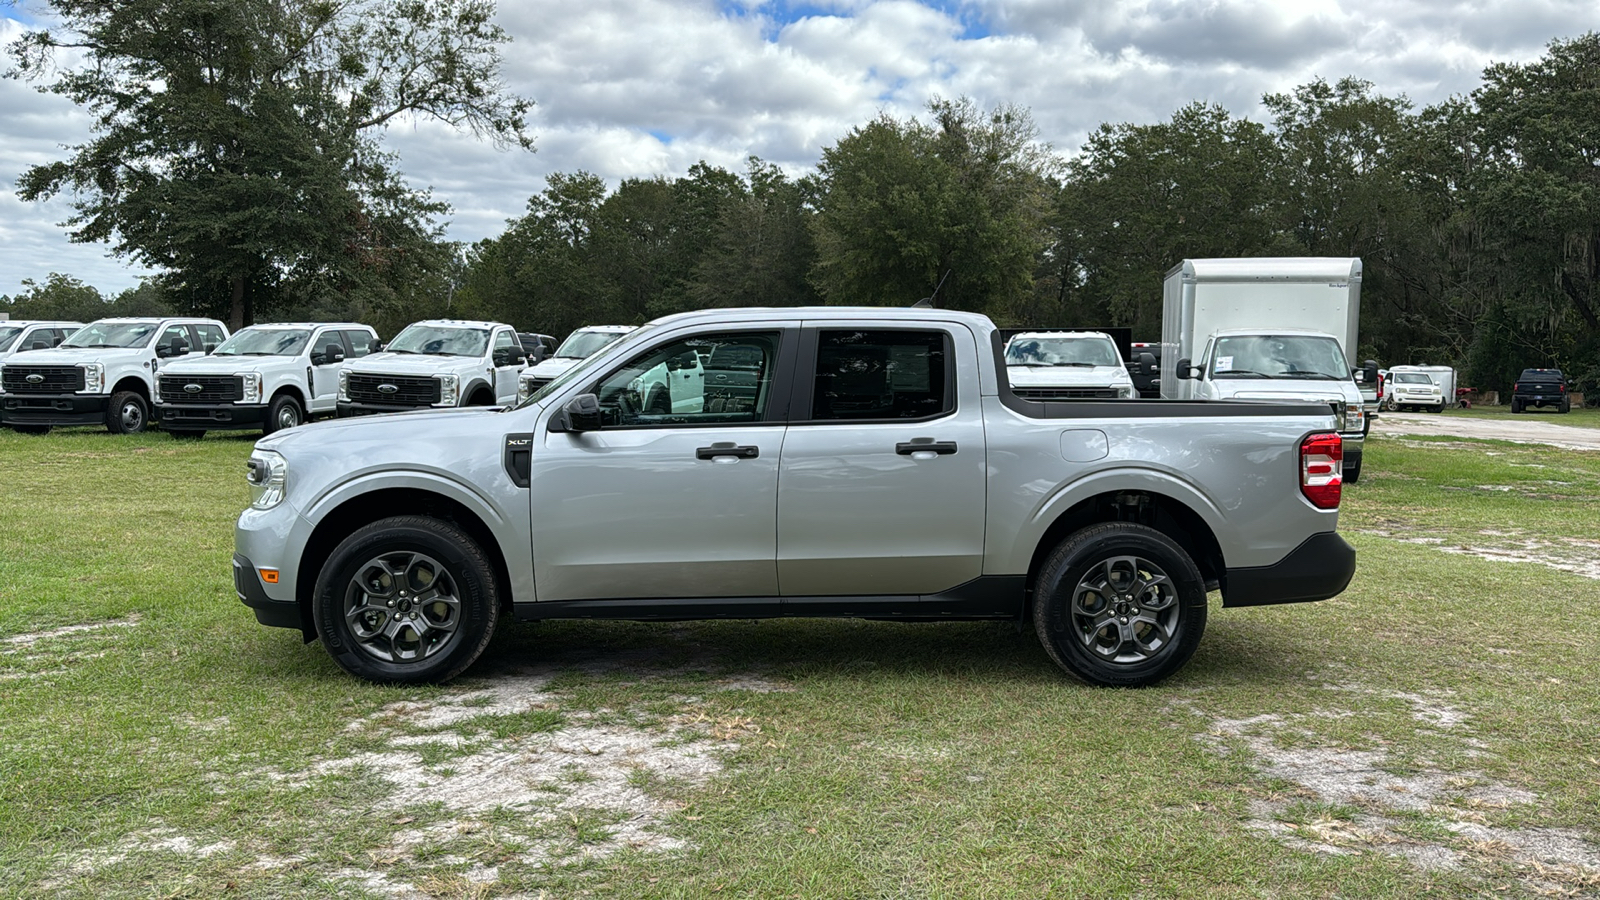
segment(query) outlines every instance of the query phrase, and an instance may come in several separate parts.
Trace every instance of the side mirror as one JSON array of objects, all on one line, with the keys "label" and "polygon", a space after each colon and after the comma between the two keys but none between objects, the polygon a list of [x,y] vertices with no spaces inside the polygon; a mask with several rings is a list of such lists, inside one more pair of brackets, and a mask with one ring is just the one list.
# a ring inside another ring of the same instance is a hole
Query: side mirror
[{"label": "side mirror", "polygon": [[386,343],[381,341],[374,341],[370,346],[370,353],[376,353],[383,352],[386,347]]},{"label": "side mirror", "polygon": [[29,349],[36,350],[50,349],[54,346],[46,340],[39,339],[32,342]]},{"label": "side mirror", "polygon": [[1152,372],[1156,370],[1158,364],[1154,354],[1147,352],[1141,352],[1138,359],[1140,365],[1146,372]]},{"label": "side mirror", "polygon": [[330,343],[325,346],[322,355],[324,362],[320,364],[330,364],[342,362],[345,358],[342,346],[336,343]]},{"label": "side mirror", "polygon": [[1189,358],[1180,358],[1176,364],[1176,378],[1191,380],[1198,378],[1198,374]]},{"label": "side mirror", "polygon": [[1379,368],[1377,360],[1365,360],[1362,370],[1363,377],[1362,382],[1363,384],[1376,386],[1379,381]]},{"label": "side mirror", "polygon": [[587,431],[600,430],[602,426],[601,411],[597,396],[591,393],[584,393],[576,396],[565,405],[559,414],[559,418],[551,423],[550,430],[554,432],[570,432],[579,433]]},{"label": "side mirror", "polygon": [[206,354],[210,354],[214,352],[217,346],[216,342],[209,342],[204,345],[204,350]]},{"label": "side mirror", "polygon": [[57,335],[59,336],[54,337],[51,343],[51,347],[56,347],[62,344],[65,340],[65,336],[61,336]]}]

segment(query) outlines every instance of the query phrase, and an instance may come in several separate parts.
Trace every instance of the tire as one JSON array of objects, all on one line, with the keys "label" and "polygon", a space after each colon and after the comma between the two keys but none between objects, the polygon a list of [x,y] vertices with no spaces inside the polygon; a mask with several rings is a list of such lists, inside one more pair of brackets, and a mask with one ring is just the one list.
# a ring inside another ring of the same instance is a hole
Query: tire
[{"label": "tire", "polygon": [[1565,414],[1570,411],[1570,401],[1563,401],[1557,410],[1558,413]]},{"label": "tire", "polygon": [[107,430],[114,434],[135,434],[145,432],[149,423],[149,406],[140,394],[130,391],[123,391],[112,394],[106,416]]},{"label": "tire", "polygon": [[[1196,565],[1178,544],[1153,528],[1130,523],[1102,523],[1075,532],[1053,550],[1042,565],[1034,585],[1034,625],[1039,638],[1050,658],[1066,672],[1092,685],[1138,687],[1154,684],[1180,670],[1193,654],[1205,629],[1207,602],[1204,584]],[[1140,610],[1147,612],[1143,635],[1148,641],[1158,629],[1166,636],[1154,647],[1139,645]],[[1139,599],[1152,589],[1165,604],[1152,610]],[[1125,585],[1131,590],[1106,597],[1100,592]],[[1081,594],[1093,598],[1083,605],[1075,601]],[[1119,606],[1132,617],[1116,615]],[[1151,574],[1161,580],[1144,581]]]},{"label": "tire", "polygon": [[167,433],[171,435],[174,439],[183,440],[200,440],[206,435],[206,430],[184,429],[167,429]]},{"label": "tire", "polygon": [[1442,414],[1445,408],[1443,401],[1441,403],[1431,408],[1431,412],[1435,414]]},{"label": "tire", "polygon": [[296,398],[288,394],[279,394],[270,404],[262,429],[265,436],[305,423],[304,409]]},{"label": "tire", "polygon": [[1511,401],[1511,414],[1520,414],[1524,411],[1522,402],[1514,399]]},{"label": "tire", "polygon": [[49,434],[53,426],[47,425],[15,424],[5,426],[21,434],[36,435],[44,435]]},{"label": "tire", "polygon": [[[379,520],[357,530],[339,544],[318,575],[312,598],[312,614],[317,632],[334,661],[347,672],[378,683],[444,682],[461,673],[483,653],[493,635],[500,602],[492,566],[486,554],[470,537],[450,523],[423,516],[400,516]],[[432,575],[419,579],[420,570]]]},{"label": "tire", "polygon": [[1393,412],[1398,410],[1398,406],[1392,395],[1386,398],[1380,405],[1382,409]]},{"label": "tire", "polygon": [[672,404],[665,390],[659,388],[651,393],[650,399],[645,408],[646,413],[652,415],[670,415],[672,411]]},{"label": "tire", "polygon": [[1354,456],[1346,458],[1346,462],[1342,470],[1342,482],[1345,484],[1354,484],[1359,481],[1362,465],[1362,455],[1358,454]]}]

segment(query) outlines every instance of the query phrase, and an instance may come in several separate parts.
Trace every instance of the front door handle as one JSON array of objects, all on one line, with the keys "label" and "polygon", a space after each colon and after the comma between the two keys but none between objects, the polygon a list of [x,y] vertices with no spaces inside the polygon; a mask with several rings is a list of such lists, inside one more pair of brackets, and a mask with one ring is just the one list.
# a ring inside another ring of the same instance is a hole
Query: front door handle
[{"label": "front door handle", "polygon": [[896,452],[900,455],[910,455],[921,452],[930,452],[940,455],[956,454],[958,445],[952,441],[935,441],[930,438],[918,438],[908,442],[896,443]]},{"label": "front door handle", "polygon": [[718,442],[709,447],[704,447],[696,449],[696,458],[700,460],[709,460],[721,457],[731,457],[741,459],[751,459],[759,457],[759,448],[755,446],[738,446],[731,442]]}]

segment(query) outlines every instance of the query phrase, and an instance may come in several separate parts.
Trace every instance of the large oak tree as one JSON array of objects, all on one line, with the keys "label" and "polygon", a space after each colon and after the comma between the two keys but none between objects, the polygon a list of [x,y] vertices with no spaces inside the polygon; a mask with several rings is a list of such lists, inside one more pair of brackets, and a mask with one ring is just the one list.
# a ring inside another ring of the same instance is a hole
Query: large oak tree
[{"label": "large oak tree", "polygon": [[439,120],[505,146],[531,147],[524,120],[529,103],[507,92],[500,79],[500,47],[508,37],[492,20],[493,0],[48,0],[59,26],[30,31],[11,46],[18,64],[9,74],[71,99],[93,115],[93,137],[60,160],[30,168],[19,180],[19,196],[31,201],[70,191],[76,212],[66,224],[74,241],[109,242],[115,252],[170,274],[169,285],[191,308],[225,313],[235,327],[278,305],[330,291],[382,300],[404,291],[451,256],[440,249],[433,220],[445,207],[406,184],[378,143],[385,125],[408,118]]}]

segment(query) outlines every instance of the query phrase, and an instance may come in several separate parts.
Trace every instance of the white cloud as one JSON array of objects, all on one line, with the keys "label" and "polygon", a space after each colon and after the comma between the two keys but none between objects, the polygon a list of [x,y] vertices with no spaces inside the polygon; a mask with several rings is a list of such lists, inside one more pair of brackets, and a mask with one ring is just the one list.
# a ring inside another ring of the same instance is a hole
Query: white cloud
[{"label": "white cloud", "polygon": [[[1550,39],[1600,28],[1600,11],[1591,0],[1293,0],[943,0],[934,4],[902,0],[635,0],[503,0],[499,19],[515,39],[506,52],[506,79],[514,90],[538,102],[531,121],[539,152],[501,152],[433,122],[398,123],[386,137],[410,180],[453,204],[450,236],[469,241],[497,234],[553,172],[590,171],[615,184],[623,178],[679,175],[699,159],[740,172],[751,153],[799,174],[817,163],[821,150],[883,110],[899,116],[921,114],[930,98],[968,96],[984,106],[1011,103],[1031,108],[1044,140],[1070,154],[1100,122],[1156,122],[1193,99],[1220,103],[1239,114],[1261,118],[1259,96],[1319,78],[1357,75],[1424,105],[1473,88],[1488,62],[1536,59]],[[64,270],[110,290],[129,286],[137,274],[96,246],[70,245],[55,224],[70,214],[65,204],[23,205],[12,194],[14,176],[88,136],[88,119],[68,102],[7,79],[0,83],[0,292],[12,292],[21,279]],[[16,22],[0,21],[0,38],[9,43],[22,30]]]}]

